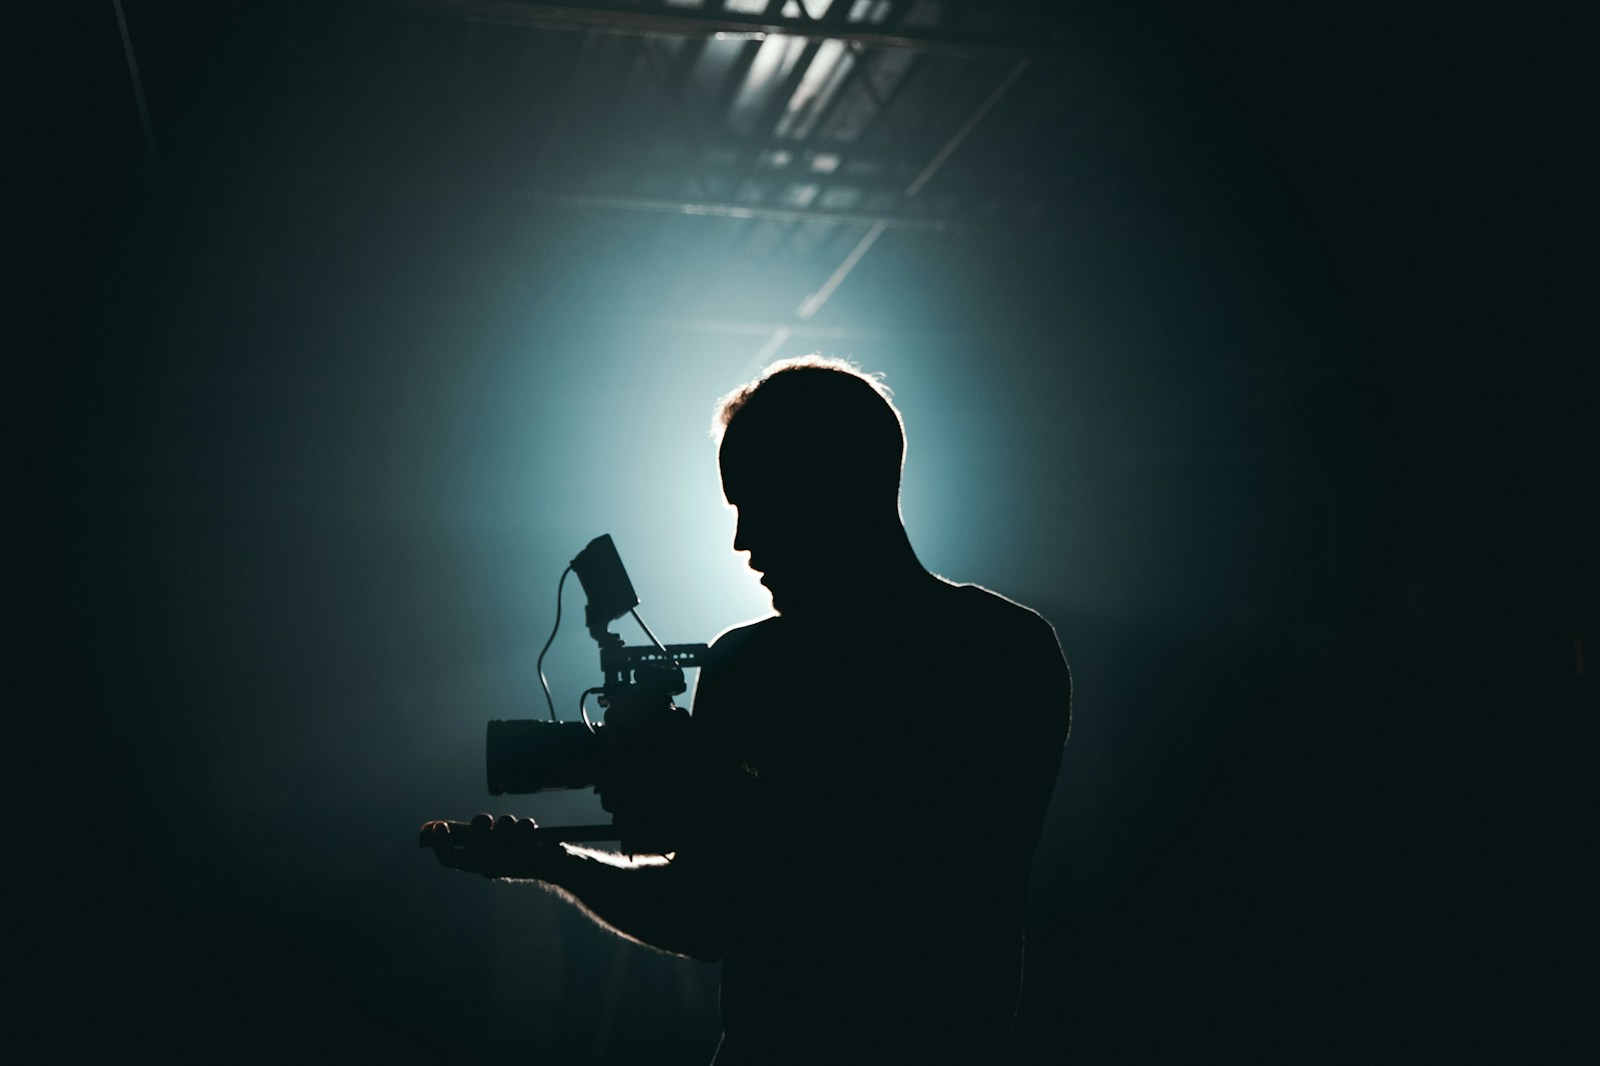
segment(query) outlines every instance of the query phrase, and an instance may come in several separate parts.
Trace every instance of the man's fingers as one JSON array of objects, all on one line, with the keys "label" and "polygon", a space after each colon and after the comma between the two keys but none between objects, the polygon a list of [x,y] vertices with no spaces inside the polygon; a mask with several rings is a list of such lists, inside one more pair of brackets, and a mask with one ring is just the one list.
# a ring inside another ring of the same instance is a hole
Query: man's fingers
[{"label": "man's fingers", "polygon": [[448,839],[449,829],[449,822],[435,820],[424,823],[420,830],[419,836],[422,846],[437,847]]},{"label": "man's fingers", "polygon": [[436,821],[423,824],[421,832],[422,843],[433,848],[440,863],[449,868],[480,873],[487,877],[526,876],[543,846],[535,820],[506,815],[495,818],[487,814],[479,814],[468,823]]},{"label": "man's fingers", "polygon": [[453,827],[449,822],[434,822],[424,826],[425,842],[432,847],[439,862],[448,868],[457,869],[469,868],[471,860],[471,851],[467,844],[467,834],[463,831],[464,827],[458,825]]}]

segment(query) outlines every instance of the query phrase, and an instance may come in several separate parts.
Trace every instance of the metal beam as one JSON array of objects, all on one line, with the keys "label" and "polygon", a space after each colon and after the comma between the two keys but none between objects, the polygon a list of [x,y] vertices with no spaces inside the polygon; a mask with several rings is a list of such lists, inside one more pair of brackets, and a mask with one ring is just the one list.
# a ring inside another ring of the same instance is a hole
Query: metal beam
[{"label": "metal beam", "polygon": [[159,167],[160,161],[151,120],[136,59],[121,0],[112,0],[119,30],[147,152],[152,163]]},{"label": "metal beam", "polygon": [[[507,184],[451,180],[402,180],[354,177],[338,171],[289,167],[263,172],[263,179],[282,186],[358,190],[394,195],[465,199],[548,205],[552,207],[698,218],[829,224],[870,230],[877,226],[889,230],[986,236],[1035,234],[1040,229],[1038,220],[1018,219],[978,220],[910,214],[800,208],[705,199],[700,200],[522,188]],[[186,174],[206,176],[208,180],[221,180],[221,173],[201,164],[191,164],[184,169]]]},{"label": "metal beam", "polygon": [[811,341],[858,342],[917,341],[964,344],[974,348],[999,344],[1009,347],[1039,344],[1059,346],[1060,338],[1054,334],[1022,331],[1006,333],[953,333],[946,329],[918,329],[899,326],[892,328],[841,326],[821,327],[802,321],[782,323],[712,319],[687,319],[657,317],[640,320],[644,328],[706,335],[762,338],[784,330],[791,339]]},{"label": "metal beam", "polygon": [[777,207],[765,205],[714,201],[694,201],[584,193],[545,192],[509,190],[503,194],[509,199],[562,206],[672,215],[793,222],[817,222],[905,230],[944,232],[1002,232],[1008,227],[913,215],[899,215]]},{"label": "metal beam", "polygon": [[533,0],[367,0],[372,3],[411,8],[456,18],[550,30],[585,30],[629,36],[706,36],[727,35],[757,39],[768,34],[801,37],[814,41],[840,40],[868,48],[892,48],[955,56],[1003,59],[1065,57],[1071,42],[1044,29],[1030,35],[1010,37],[990,34],[964,34],[935,30],[878,30],[856,23],[720,11],[606,6],[602,4],[581,7]]}]

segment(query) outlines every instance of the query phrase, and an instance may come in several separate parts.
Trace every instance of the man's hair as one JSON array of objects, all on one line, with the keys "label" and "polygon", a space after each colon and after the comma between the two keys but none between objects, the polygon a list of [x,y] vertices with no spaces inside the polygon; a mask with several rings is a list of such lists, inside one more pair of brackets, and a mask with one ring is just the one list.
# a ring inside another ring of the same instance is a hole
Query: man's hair
[{"label": "man's hair", "polygon": [[879,374],[868,374],[847,360],[811,355],[772,363],[755,380],[730,392],[718,402],[712,433],[721,446],[720,459],[726,483],[732,465],[745,461],[758,465],[755,472],[797,482],[794,488],[820,488],[897,499],[905,450],[904,422]]}]

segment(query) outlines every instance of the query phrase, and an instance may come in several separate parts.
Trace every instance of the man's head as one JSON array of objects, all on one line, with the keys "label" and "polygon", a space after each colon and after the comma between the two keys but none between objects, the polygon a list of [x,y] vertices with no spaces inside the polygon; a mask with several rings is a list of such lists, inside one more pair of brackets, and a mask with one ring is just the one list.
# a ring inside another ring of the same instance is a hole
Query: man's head
[{"label": "man's head", "polygon": [[905,446],[903,423],[880,382],[843,361],[808,357],[773,364],[755,381],[732,392],[719,403],[715,431],[720,438],[719,460],[725,497],[740,515],[734,550],[750,552],[751,568],[761,571],[780,611],[813,589],[856,577],[864,561],[905,544],[897,503]]}]

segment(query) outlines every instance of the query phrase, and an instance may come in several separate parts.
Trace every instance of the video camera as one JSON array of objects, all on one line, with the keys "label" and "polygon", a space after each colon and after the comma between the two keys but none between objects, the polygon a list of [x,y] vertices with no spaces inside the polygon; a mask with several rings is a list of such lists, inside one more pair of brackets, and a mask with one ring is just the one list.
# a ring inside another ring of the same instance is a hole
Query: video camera
[{"label": "video camera", "polygon": [[[661,742],[686,725],[689,715],[672,700],[687,690],[683,670],[701,667],[709,649],[705,644],[661,645],[636,613],[639,601],[610,535],[596,537],[574,558],[558,584],[556,625],[540,656],[540,679],[543,684],[542,660],[560,627],[560,594],[568,573],[576,573],[586,594],[586,625],[599,647],[603,685],[585,690],[579,700],[580,721],[558,721],[551,701],[549,719],[489,720],[486,741],[487,786],[491,796],[586,788],[604,789],[610,780],[637,769],[670,749]],[[658,826],[633,825],[621,831],[611,824],[538,828],[540,838],[559,841],[621,840],[625,851],[670,851],[670,842],[660,838]],[[629,646],[608,627],[625,614],[631,614],[652,641],[651,645]],[[592,695],[604,712],[600,724],[591,720],[585,705]]]}]

